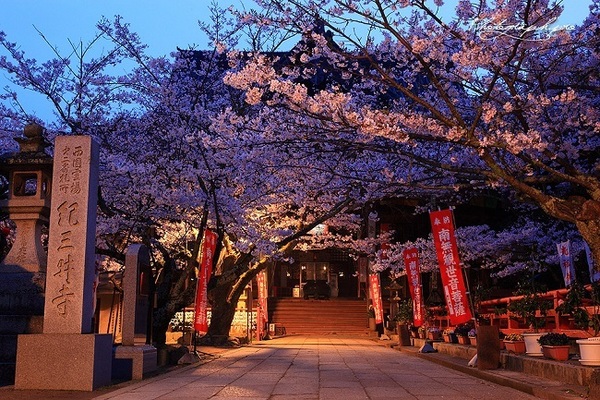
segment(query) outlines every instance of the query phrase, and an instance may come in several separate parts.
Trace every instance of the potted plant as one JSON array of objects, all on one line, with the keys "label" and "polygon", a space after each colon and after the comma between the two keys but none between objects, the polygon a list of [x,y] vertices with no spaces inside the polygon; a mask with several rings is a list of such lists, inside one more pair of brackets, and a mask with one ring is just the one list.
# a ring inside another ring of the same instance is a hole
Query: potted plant
[{"label": "potted plant", "polygon": [[520,284],[515,294],[522,297],[509,302],[507,309],[512,313],[520,317],[527,327],[534,331],[522,334],[525,341],[527,355],[536,356],[543,356],[542,350],[537,340],[543,334],[538,331],[545,325],[547,313],[553,306],[552,301],[543,298],[542,295],[545,291],[544,287],[540,285],[536,285],[533,280],[527,285]]},{"label": "potted plant", "polygon": [[473,346],[477,346],[477,338],[476,331],[473,327],[468,333],[469,340],[471,345]]},{"label": "potted plant", "polygon": [[470,342],[468,335],[469,331],[473,328],[468,324],[462,324],[464,325],[460,325],[455,328],[455,332],[457,336],[457,340],[459,344],[467,345],[471,343]]},{"label": "potted plant", "polygon": [[518,354],[524,354],[526,351],[524,339],[522,335],[517,333],[513,333],[505,336],[503,341],[505,345],[506,350],[513,353]]},{"label": "potted plant", "polygon": [[418,328],[418,335],[420,339],[425,339],[427,335],[427,328],[423,325]]},{"label": "potted plant", "polygon": [[567,335],[563,333],[550,332],[542,336],[538,339],[539,344],[541,345],[544,357],[560,361],[568,360],[570,347],[569,343],[569,339]]},{"label": "potted plant", "polygon": [[586,312],[588,327],[592,329],[594,337],[585,339],[576,340],[576,342],[579,346],[580,354],[579,362],[583,365],[590,366],[600,366],[600,337],[598,337],[600,330],[600,282],[596,281],[591,284],[589,293],[591,304],[591,313]]},{"label": "potted plant", "polygon": [[409,325],[413,320],[413,307],[411,299],[407,299],[402,301],[398,302],[398,310],[394,318],[396,325],[399,337],[399,344],[407,346],[411,345],[410,338],[409,329]]},{"label": "potted plant", "polygon": [[439,341],[442,340],[442,335],[440,330],[438,327],[432,326],[434,327],[429,327],[427,330],[427,338],[430,340],[435,340]]},{"label": "potted plant", "polygon": [[455,333],[454,329],[448,328],[443,331],[443,338],[445,342],[450,343],[458,343],[457,336]]}]

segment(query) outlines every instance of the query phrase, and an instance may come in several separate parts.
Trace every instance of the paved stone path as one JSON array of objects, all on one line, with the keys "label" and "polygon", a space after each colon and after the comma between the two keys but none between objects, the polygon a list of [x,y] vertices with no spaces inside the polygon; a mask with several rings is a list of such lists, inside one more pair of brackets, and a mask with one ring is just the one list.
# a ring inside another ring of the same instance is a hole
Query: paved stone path
[{"label": "paved stone path", "polygon": [[213,361],[197,366],[188,367],[130,385],[94,398],[108,400],[163,399],[268,400],[344,400],[367,399],[375,400],[434,399],[457,399],[515,400],[536,398],[517,390],[497,385],[439,365],[418,357],[394,350],[365,339],[323,338],[299,337],[290,336],[226,351]]}]

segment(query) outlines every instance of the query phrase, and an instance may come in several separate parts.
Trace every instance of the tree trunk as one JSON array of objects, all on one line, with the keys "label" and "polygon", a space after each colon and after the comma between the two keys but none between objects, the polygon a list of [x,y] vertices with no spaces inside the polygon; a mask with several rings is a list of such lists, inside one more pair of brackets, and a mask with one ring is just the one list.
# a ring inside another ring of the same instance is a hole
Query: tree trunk
[{"label": "tree trunk", "polygon": [[209,340],[214,344],[222,344],[226,342],[228,338],[232,322],[235,315],[235,311],[239,296],[234,296],[230,298],[230,292],[232,288],[232,283],[215,287],[211,292],[211,320],[207,335]]},{"label": "tree trunk", "polygon": [[175,268],[173,263],[167,263],[164,269],[161,280],[156,287],[157,306],[153,314],[152,329],[153,343],[158,348],[166,346],[166,334],[170,322],[176,313],[194,302],[195,285],[188,285],[189,281],[189,276],[188,272],[176,272]]},{"label": "tree trunk", "polygon": [[211,320],[207,335],[208,340],[215,344],[222,344],[229,336],[230,329],[234,318],[237,304],[246,287],[260,271],[266,268],[267,263],[263,261],[256,264],[251,267],[244,263],[235,265],[229,270],[230,274],[224,274],[217,279],[216,286],[210,291],[211,305]]},{"label": "tree trunk", "polygon": [[600,271],[600,215],[595,219],[584,221],[577,221],[576,224],[577,228],[588,245],[592,254],[593,259],[594,263],[594,267],[596,271]]}]

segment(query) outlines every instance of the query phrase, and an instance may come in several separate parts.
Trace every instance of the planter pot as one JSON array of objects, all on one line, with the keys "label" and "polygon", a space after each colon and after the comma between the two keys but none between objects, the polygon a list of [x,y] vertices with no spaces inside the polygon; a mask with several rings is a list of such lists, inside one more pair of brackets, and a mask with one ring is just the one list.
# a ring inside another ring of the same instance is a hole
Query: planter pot
[{"label": "planter pot", "polygon": [[516,354],[525,354],[526,350],[525,343],[524,341],[504,341],[505,347],[507,351]]},{"label": "planter pot", "polygon": [[426,333],[424,332],[418,332],[418,335],[420,339],[425,339],[426,337]]},{"label": "planter pot", "polygon": [[475,336],[471,336],[469,337],[470,345],[475,346],[477,346],[477,337]]},{"label": "planter pot", "polygon": [[434,340],[438,341],[442,340],[442,336],[441,332],[428,332],[428,339],[430,340]]},{"label": "planter pot", "polygon": [[449,343],[458,343],[457,336],[456,334],[452,333],[448,334],[444,334],[443,336],[444,342]]},{"label": "planter pot", "polygon": [[464,345],[469,345],[470,343],[469,337],[461,335],[457,337],[458,343]]},{"label": "planter pot", "polygon": [[555,346],[543,345],[542,350],[544,357],[555,360],[560,361],[564,361],[568,360],[570,347],[569,345],[559,345]]},{"label": "planter pot", "polygon": [[582,365],[589,366],[600,366],[600,338],[591,338],[587,339],[580,339],[575,341],[579,345],[579,349],[580,357],[579,361]]},{"label": "planter pot", "polygon": [[524,333],[523,335],[525,343],[526,350],[526,354],[530,356],[534,356],[539,357],[543,356],[542,348],[538,341],[538,339],[545,333]]}]

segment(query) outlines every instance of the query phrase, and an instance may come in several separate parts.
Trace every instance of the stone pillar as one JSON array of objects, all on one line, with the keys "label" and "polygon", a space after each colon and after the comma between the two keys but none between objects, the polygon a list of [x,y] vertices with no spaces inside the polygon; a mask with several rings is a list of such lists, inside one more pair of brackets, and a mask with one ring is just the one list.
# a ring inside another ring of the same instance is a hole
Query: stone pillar
[{"label": "stone pillar", "polygon": [[98,145],[88,136],[61,136],[56,138],[54,153],[54,182],[51,201],[45,305],[43,334],[29,335],[20,335],[18,341],[15,389],[90,390],[109,384],[111,380],[112,335],[92,334],[92,325],[94,298],[95,263],[94,256],[98,177]]},{"label": "stone pillar", "polygon": [[148,311],[150,306],[148,289],[151,278],[150,262],[148,249],[144,245],[138,244],[132,244],[128,249],[126,254],[125,267],[123,278],[122,345],[115,348],[113,363],[113,379],[142,379],[144,374],[157,369],[157,349],[149,344],[136,344],[135,335],[141,333],[146,339],[147,329]]},{"label": "stone pillar", "polygon": [[495,369],[499,368],[500,362],[500,349],[499,328],[496,326],[479,326],[477,329],[477,365],[479,369]]},{"label": "stone pillar", "polygon": [[[125,271],[123,277],[123,306],[122,345],[131,346],[135,345],[135,333],[141,333],[146,334],[146,325],[149,303],[148,292],[144,293],[143,288],[149,288],[148,283],[150,279],[150,261],[148,249],[144,245],[138,244],[129,245],[126,255],[125,264]],[[141,276],[146,281],[142,283]]]},{"label": "stone pillar", "polygon": [[52,205],[50,219],[48,266],[46,284],[46,294],[44,324],[44,333],[91,333],[93,316],[95,269],[95,235],[98,179],[98,145],[88,136],[61,136],[56,139],[55,145],[54,166],[55,182],[52,194]]}]

